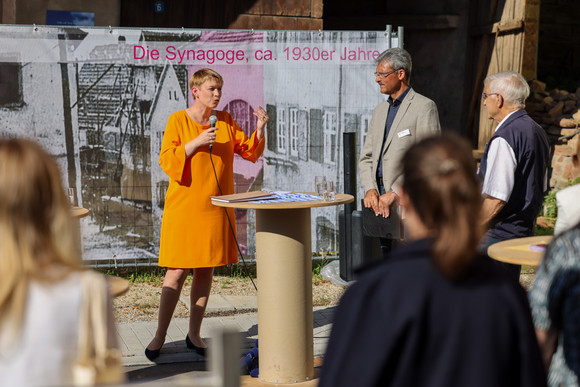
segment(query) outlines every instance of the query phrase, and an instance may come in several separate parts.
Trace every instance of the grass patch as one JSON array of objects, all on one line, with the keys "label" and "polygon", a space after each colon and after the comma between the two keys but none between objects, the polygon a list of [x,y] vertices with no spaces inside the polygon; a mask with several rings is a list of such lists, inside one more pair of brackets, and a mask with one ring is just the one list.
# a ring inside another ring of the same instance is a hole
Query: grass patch
[{"label": "grass patch", "polygon": [[228,289],[232,287],[233,281],[229,278],[231,277],[228,277],[221,279],[221,283],[220,287],[223,289]]},{"label": "grass patch", "polygon": [[324,259],[317,259],[313,260],[312,265],[313,278],[318,279],[316,280],[321,280],[322,278],[321,272],[322,268],[332,261],[334,259],[328,259],[322,258]]},{"label": "grass patch", "polygon": [[[543,206],[543,216],[550,218],[557,218],[557,209],[556,194],[560,189],[553,189],[544,197]],[[580,183],[580,177],[573,180],[569,180],[563,188],[566,188]],[[540,235],[545,235],[544,233]]]},{"label": "grass patch", "polygon": [[152,266],[154,267],[124,267],[115,269],[97,270],[103,273],[103,274],[116,276],[127,279],[131,283],[153,283],[160,286],[162,284],[165,273],[165,268],[158,267]]},{"label": "grass patch", "polygon": [[537,270],[537,267],[533,266],[522,265],[520,274],[535,274]]},{"label": "grass patch", "polygon": [[249,262],[245,264],[241,262],[228,265],[214,269],[214,274],[225,275],[235,278],[243,278],[247,277],[256,278],[256,267],[255,263],[250,264]]},{"label": "grass patch", "polygon": [[[114,269],[110,268],[106,269],[95,269],[104,274],[116,276],[127,279],[131,283],[152,283],[161,287],[167,268],[154,266],[148,267],[129,267],[125,266]],[[256,262],[249,262],[244,264],[240,262],[235,264],[231,264],[215,268],[214,273],[214,277],[245,279],[251,278],[256,279]],[[335,258],[325,258],[319,254],[315,253],[312,256],[317,258],[312,260],[312,270],[313,278],[317,280],[322,280],[321,269]],[[187,286],[191,284],[192,274],[187,277],[185,284]],[[221,285],[223,288],[228,287],[229,284],[224,280]],[[330,252],[327,256],[332,256],[339,252]]]},{"label": "grass patch", "polygon": [[544,197],[543,208],[543,216],[550,218],[555,218],[557,217],[557,213],[556,194],[559,190],[552,190]]},{"label": "grass patch", "polygon": [[535,236],[554,235],[554,227],[544,227],[536,225],[535,234]]},{"label": "grass patch", "polygon": [[330,303],[330,299],[325,296],[321,296],[319,297],[314,299],[313,302],[313,306],[324,306],[329,304]]}]

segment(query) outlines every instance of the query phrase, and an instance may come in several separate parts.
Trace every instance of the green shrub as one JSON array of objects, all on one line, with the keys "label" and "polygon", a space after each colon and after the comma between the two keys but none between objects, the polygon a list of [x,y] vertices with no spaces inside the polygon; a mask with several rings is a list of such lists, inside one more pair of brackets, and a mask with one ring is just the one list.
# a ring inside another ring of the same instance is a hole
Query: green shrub
[{"label": "green shrub", "polygon": [[550,218],[555,218],[557,217],[557,213],[556,194],[557,190],[552,190],[544,197],[543,208],[543,216]]},{"label": "green shrub", "polygon": [[[543,208],[543,216],[550,218],[557,218],[557,212],[556,193],[560,190],[553,189],[544,197]],[[566,184],[564,188],[566,188],[580,183],[580,177],[573,180],[569,180]]]}]

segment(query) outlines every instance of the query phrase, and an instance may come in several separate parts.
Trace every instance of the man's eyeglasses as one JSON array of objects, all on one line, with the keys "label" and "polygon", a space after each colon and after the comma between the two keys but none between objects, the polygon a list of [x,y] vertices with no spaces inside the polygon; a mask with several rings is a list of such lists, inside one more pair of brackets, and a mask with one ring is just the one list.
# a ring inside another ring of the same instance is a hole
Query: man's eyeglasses
[{"label": "man's eyeglasses", "polygon": [[494,95],[498,95],[500,93],[489,93],[483,92],[482,94],[482,98],[483,100],[487,99],[488,96]]},{"label": "man's eyeglasses", "polygon": [[376,72],[374,73],[375,77],[380,77],[378,78],[384,79],[390,75],[390,74],[394,73],[399,70],[391,70],[393,71],[385,72]]}]

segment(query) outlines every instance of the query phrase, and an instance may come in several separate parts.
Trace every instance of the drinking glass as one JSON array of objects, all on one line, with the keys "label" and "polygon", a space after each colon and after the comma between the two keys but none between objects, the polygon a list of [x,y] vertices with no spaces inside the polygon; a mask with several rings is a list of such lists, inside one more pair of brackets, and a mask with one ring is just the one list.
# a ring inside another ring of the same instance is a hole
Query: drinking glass
[{"label": "drinking glass", "polygon": [[323,195],[326,188],[326,177],[324,176],[315,176],[315,192],[318,196],[322,196]]},{"label": "drinking glass", "polygon": [[74,206],[75,200],[74,188],[68,188],[67,193],[71,206]]},{"label": "drinking glass", "polygon": [[334,201],[335,199],[335,186],[334,181],[330,180],[329,179],[326,183],[325,189],[323,193],[323,200],[326,201]]}]

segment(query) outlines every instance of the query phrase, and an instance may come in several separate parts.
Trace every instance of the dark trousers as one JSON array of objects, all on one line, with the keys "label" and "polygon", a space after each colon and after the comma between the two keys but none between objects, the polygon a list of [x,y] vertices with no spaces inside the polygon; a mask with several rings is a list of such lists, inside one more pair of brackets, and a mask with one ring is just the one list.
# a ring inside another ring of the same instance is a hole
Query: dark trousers
[{"label": "dark trousers", "polygon": [[[383,259],[387,259],[390,255],[392,249],[397,247],[398,241],[394,239],[390,238],[379,238],[381,250],[383,258]],[[386,193],[386,191],[382,183],[382,179],[377,179],[377,181],[379,188],[379,194],[382,195]]]},{"label": "dark trousers", "polygon": [[495,243],[503,241],[503,239],[495,238],[486,234],[479,246],[478,249],[481,254],[488,257],[492,261],[499,266],[503,268],[507,272],[509,277],[513,279],[515,282],[519,283],[519,279],[521,270],[521,265],[516,265],[503,262],[495,260],[488,255],[487,252],[488,247]]}]

